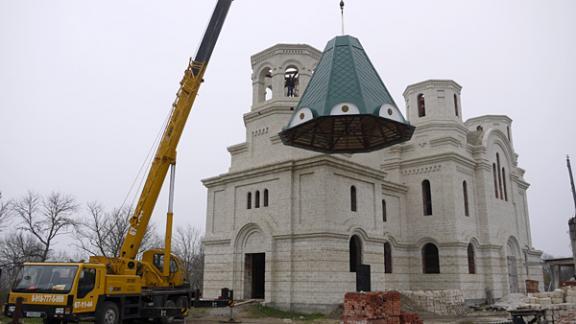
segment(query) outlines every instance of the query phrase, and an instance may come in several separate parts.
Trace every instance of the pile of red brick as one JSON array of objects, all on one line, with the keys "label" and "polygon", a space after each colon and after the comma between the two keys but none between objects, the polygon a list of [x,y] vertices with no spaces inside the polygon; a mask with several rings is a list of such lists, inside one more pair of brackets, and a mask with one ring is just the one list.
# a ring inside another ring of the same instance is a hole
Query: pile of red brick
[{"label": "pile of red brick", "polygon": [[387,292],[354,292],[346,293],[344,301],[344,310],[342,318],[344,324],[422,324],[423,322],[417,314],[401,312],[400,293],[396,291],[389,291]]}]

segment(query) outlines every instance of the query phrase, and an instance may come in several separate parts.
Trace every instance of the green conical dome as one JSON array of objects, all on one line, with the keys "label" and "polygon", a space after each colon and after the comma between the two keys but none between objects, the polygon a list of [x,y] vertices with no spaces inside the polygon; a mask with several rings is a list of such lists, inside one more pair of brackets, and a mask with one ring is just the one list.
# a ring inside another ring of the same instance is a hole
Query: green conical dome
[{"label": "green conical dome", "polygon": [[403,117],[366,54],[358,39],[350,36],[339,36],[329,41],[310,81],[286,129],[280,134],[284,144],[327,153],[358,153],[371,151],[409,140],[414,130]]}]

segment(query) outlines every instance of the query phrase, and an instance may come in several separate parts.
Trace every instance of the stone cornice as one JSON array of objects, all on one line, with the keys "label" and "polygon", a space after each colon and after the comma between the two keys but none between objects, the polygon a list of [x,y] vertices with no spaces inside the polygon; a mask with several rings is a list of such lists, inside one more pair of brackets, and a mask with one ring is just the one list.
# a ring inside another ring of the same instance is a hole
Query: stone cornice
[{"label": "stone cornice", "polygon": [[382,184],[381,188],[383,189],[381,190],[390,190],[390,191],[406,193],[408,191],[408,187],[404,185],[397,184],[392,182],[386,181],[386,182]]},{"label": "stone cornice", "polygon": [[[428,166],[431,164],[444,162],[451,161],[456,161],[467,165],[473,169],[477,163],[473,160],[463,156],[457,153],[452,152],[448,152],[444,153],[417,158],[405,160],[400,163],[401,168],[412,168],[422,166]],[[381,166],[386,167],[386,164]]]},{"label": "stone cornice", "polygon": [[439,130],[455,130],[465,136],[468,134],[469,130],[465,125],[459,122],[448,120],[443,121],[441,120],[433,120],[428,122],[423,122],[417,125],[416,130],[414,135],[422,134],[428,131]]},{"label": "stone cornice", "polygon": [[459,84],[452,80],[446,80],[432,79],[413,84],[408,86],[403,93],[404,97],[416,91],[423,89],[449,86],[455,88],[457,93],[461,93],[460,92],[462,88]]},{"label": "stone cornice", "polygon": [[477,123],[489,121],[502,121],[509,124],[512,122],[512,119],[505,115],[485,115],[481,116],[475,117],[468,119],[463,123],[469,127],[473,124]]},{"label": "stone cornice", "polygon": [[322,54],[322,52],[311,46],[306,44],[277,44],[251,56],[251,61],[252,67],[260,63],[277,55],[284,54],[288,54],[293,55],[297,54],[304,55],[306,54],[311,56],[317,60],[319,60]]},{"label": "stone cornice", "polygon": [[257,167],[243,171],[227,173],[222,175],[201,180],[204,185],[209,188],[233,182],[240,181],[260,176],[281,172],[288,171],[293,168],[293,161],[286,161],[283,162]]},{"label": "stone cornice", "polygon": [[263,103],[254,107],[251,112],[244,114],[243,118],[245,125],[256,120],[272,115],[277,114],[290,115],[294,112],[290,109],[294,107],[298,104],[298,100],[280,99],[272,100],[268,102]]},{"label": "stone cornice", "polygon": [[203,239],[202,241],[205,246],[212,245],[230,245],[231,243],[231,239]]},{"label": "stone cornice", "polygon": [[241,143],[230,146],[227,149],[230,154],[233,155],[239,154],[247,152],[248,148],[248,144],[245,142],[243,143]]},{"label": "stone cornice", "polygon": [[[208,188],[229,183],[248,179],[256,177],[281,172],[313,168],[321,166],[329,166],[341,170],[352,172],[359,175],[381,181],[385,181],[386,173],[380,170],[378,170],[336,157],[328,155],[318,155],[313,157],[297,160],[293,160],[283,161],[246,170],[228,173],[215,177],[209,178],[202,180],[203,184]],[[389,185],[394,187],[394,184]]]}]

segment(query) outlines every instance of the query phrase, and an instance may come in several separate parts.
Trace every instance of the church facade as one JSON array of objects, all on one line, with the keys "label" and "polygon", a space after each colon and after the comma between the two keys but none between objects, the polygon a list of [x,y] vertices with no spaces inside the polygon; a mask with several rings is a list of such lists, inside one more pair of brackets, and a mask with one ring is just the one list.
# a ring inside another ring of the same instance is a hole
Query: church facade
[{"label": "church facade", "polygon": [[481,116],[464,121],[462,117],[461,86],[450,80],[429,80],[408,86],[404,93],[407,120],[417,128],[410,141],[371,153],[326,155],[283,145],[278,135],[289,122],[322,54],[309,45],[279,44],[252,56],[253,103],[249,112],[244,115],[246,141],[228,148],[231,158],[231,166],[227,173],[202,181],[208,190],[205,240],[204,297],[217,297],[222,287],[234,289],[236,299],[258,298],[283,309],[327,311],[342,302],[345,292],[357,290],[359,271],[367,272],[372,290],[427,290],[460,289],[468,301],[481,301],[490,297],[498,298],[509,293],[525,291],[525,279],[542,281],[541,253],[532,246],[526,196],[529,185],[524,179],[513,144],[510,118],[502,115]]}]

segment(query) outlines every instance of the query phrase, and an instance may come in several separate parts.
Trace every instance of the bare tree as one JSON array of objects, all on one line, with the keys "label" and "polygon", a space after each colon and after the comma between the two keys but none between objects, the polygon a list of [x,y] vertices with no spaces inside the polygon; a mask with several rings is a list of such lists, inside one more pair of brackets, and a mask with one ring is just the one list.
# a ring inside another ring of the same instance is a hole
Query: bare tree
[{"label": "bare tree", "polygon": [[[78,240],[77,246],[83,251],[93,256],[98,255],[109,257],[114,257],[119,256],[123,241],[130,227],[129,218],[132,212],[132,208],[119,208],[115,209],[110,212],[105,212],[104,208],[99,204],[95,202],[90,202],[87,207],[89,215],[79,222],[76,227],[76,236]],[[150,224],[146,232],[139,249],[140,253],[152,247],[157,247],[161,245],[154,224]]]},{"label": "bare tree", "polygon": [[199,231],[189,224],[185,227],[179,227],[176,232],[173,242],[173,248],[174,254],[178,256],[184,263],[184,269],[185,275],[189,282],[192,288],[198,289],[202,289],[203,277],[204,256],[202,242],[202,237]]},{"label": "bare tree", "polygon": [[3,291],[9,288],[15,277],[19,268],[23,265],[24,262],[33,261],[41,261],[43,253],[43,247],[32,235],[21,232],[8,235],[8,236],[0,240],[0,266],[3,270],[0,286]]},{"label": "bare tree", "polygon": [[2,193],[0,191],[0,232],[5,226],[4,224],[9,216],[10,202],[7,202],[3,201],[2,197]]},{"label": "bare tree", "polygon": [[59,193],[52,193],[44,199],[36,193],[28,192],[25,196],[18,200],[14,200],[11,205],[10,209],[21,221],[19,229],[29,233],[37,239],[42,246],[43,250],[41,256],[40,261],[46,261],[49,255],[55,238],[61,235],[68,233],[67,230],[75,224],[73,215],[77,210],[77,205],[75,201],[72,197],[63,195]]}]

